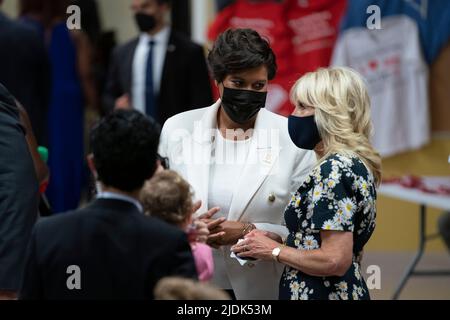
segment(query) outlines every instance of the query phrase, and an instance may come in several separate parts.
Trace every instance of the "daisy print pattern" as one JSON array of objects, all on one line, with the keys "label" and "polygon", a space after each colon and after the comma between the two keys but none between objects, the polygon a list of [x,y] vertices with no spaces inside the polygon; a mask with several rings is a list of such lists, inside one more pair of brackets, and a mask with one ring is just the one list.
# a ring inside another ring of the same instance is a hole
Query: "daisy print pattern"
[{"label": "daisy print pattern", "polygon": [[353,262],[344,276],[340,277],[318,277],[305,274],[290,267],[286,267],[280,282],[280,299],[286,299],[301,300],[305,299],[336,300],[355,300],[370,299],[368,290],[360,271],[360,264],[359,253],[363,251],[364,246],[370,238],[375,228],[376,208],[376,195],[375,182],[373,176],[361,160],[357,157],[351,157],[338,154],[334,154],[326,159],[312,171],[294,195],[285,210],[285,218],[289,233],[286,244],[299,250],[315,250],[321,247],[321,231],[331,231],[352,232],[354,241]]}]

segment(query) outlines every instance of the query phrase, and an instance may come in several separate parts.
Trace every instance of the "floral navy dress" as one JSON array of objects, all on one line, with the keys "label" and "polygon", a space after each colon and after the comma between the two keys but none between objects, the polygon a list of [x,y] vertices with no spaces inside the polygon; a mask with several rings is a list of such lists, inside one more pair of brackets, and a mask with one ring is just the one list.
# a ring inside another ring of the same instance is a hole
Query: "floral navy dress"
[{"label": "floral navy dress", "polygon": [[360,262],[363,248],[374,231],[375,226],[376,208],[375,204],[376,194],[374,177],[358,157],[350,157],[336,154],[329,157],[313,170],[294,195],[285,212],[285,218],[289,233],[287,240],[287,246],[303,250],[312,250],[320,248],[321,244],[320,230],[327,230],[353,232],[353,263],[345,275],[341,277],[321,277],[311,276],[293,268],[286,266],[280,282],[280,299],[287,300],[305,300],[310,299],[327,300],[370,299],[369,292],[361,273]]}]

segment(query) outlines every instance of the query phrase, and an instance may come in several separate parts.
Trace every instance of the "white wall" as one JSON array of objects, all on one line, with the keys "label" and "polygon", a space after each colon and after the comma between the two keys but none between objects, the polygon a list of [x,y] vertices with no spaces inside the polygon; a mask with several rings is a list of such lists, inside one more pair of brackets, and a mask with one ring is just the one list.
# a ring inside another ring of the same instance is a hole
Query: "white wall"
[{"label": "white wall", "polygon": [[[130,8],[131,0],[97,0],[99,8],[100,17],[105,30],[114,30],[116,33],[118,43],[122,43],[135,37],[138,34]],[[194,40],[203,44],[206,37],[206,32],[208,24],[211,22],[215,14],[214,1],[210,0],[175,0],[178,1],[191,1],[192,11],[192,28]],[[2,10],[8,15],[12,17],[16,17],[18,12],[18,0],[5,0],[2,6]]]},{"label": "white wall", "polygon": [[138,34],[130,8],[131,0],[97,0],[99,8],[101,21],[105,30],[115,30],[118,43],[122,43],[135,37]]},{"label": "white wall", "polygon": [[3,5],[1,7],[2,11],[12,18],[16,17],[18,13],[18,1],[16,0],[4,0],[3,3]]}]

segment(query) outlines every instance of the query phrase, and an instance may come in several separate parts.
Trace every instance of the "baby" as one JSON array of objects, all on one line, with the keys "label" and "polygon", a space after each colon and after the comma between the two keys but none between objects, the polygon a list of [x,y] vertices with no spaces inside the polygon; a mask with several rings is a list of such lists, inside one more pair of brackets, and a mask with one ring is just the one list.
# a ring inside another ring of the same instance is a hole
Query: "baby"
[{"label": "baby", "polygon": [[153,178],[147,182],[141,192],[140,198],[146,214],[147,215],[159,218],[170,224],[177,226],[187,232],[200,281],[207,281],[211,279],[213,275],[214,266],[212,254],[212,249],[201,241],[206,242],[206,237],[198,237],[197,231],[199,221],[193,222],[192,216],[193,212],[193,207],[191,187],[180,175],[173,171],[168,170],[164,170],[155,174]]}]

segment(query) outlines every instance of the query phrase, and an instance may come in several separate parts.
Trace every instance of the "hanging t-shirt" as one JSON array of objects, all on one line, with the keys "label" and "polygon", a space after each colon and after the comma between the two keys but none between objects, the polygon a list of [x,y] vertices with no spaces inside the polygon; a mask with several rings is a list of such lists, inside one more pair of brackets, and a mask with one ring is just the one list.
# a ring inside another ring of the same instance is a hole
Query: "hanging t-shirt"
[{"label": "hanging t-shirt", "polygon": [[301,76],[307,72],[313,71],[320,67],[325,67],[329,66],[332,52],[339,30],[339,26],[345,10],[347,0],[287,0],[285,3],[286,8],[285,12],[286,16],[285,22],[286,34],[290,35],[291,49],[289,56],[289,67],[286,73],[282,71],[278,72],[277,78],[269,88],[268,104],[268,108],[272,111],[285,116],[290,115],[295,108],[289,100],[289,93],[292,87]]},{"label": "hanging t-shirt", "polygon": [[268,40],[276,56],[278,68],[276,78],[270,83],[268,97],[266,106],[269,110],[282,115],[290,115],[295,107],[289,102],[289,92],[296,80],[306,72],[315,70],[319,67],[325,67],[329,65],[331,54],[338,32],[338,27],[344,12],[347,0],[288,0],[278,1],[272,0],[262,1],[238,0],[233,4],[228,6],[218,14],[208,33],[209,40],[214,41],[219,34],[229,28],[250,28],[255,30]]},{"label": "hanging t-shirt", "polygon": [[257,31],[260,35],[268,40],[277,58],[278,71],[283,73],[290,68],[289,63],[289,57],[291,50],[290,35],[287,33],[285,19],[285,9],[286,11],[285,1],[262,1],[238,0],[227,7],[218,14],[208,31],[208,39],[214,41],[219,34],[230,28],[249,28]]},{"label": "hanging t-shirt", "polygon": [[446,0],[352,0],[348,0],[348,6],[346,14],[342,22],[341,31],[356,27],[365,27],[367,20],[370,15],[367,12],[368,7],[372,5],[379,6],[381,17],[403,14],[409,16],[417,23],[419,31],[422,49],[427,63],[430,64],[434,61],[442,49],[450,39],[450,1]]},{"label": "hanging t-shirt", "polygon": [[313,71],[320,67],[325,67],[329,65],[334,45],[338,35],[340,23],[345,11],[347,0],[288,0],[287,24],[293,35],[292,39],[293,51],[292,63],[298,73],[303,74],[307,72]]},{"label": "hanging t-shirt", "polygon": [[418,148],[428,142],[430,137],[428,99],[428,69],[422,55],[417,24],[412,19],[405,15],[385,17],[382,21],[383,30],[370,30],[366,28],[353,28],[346,31],[340,36],[333,55],[332,64],[350,66],[362,74],[367,81],[372,108],[372,119],[375,130],[373,140],[374,145],[384,157],[405,151]]},{"label": "hanging t-shirt", "polygon": [[270,84],[266,107],[271,111],[279,113],[283,110],[292,110],[289,100],[289,90],[295,81],[296,72],[292,65],[292,45],[291,41],[292,35],[286,24],[286,1],[262,1],[238,0],[224,9],[217,16],[208,31],[208,39],[213,42],[219,34],[230,28],[251,28],[258,32],[261,36],[269,41],[270,45],[276,56],[278,68],[276,78]]}]

